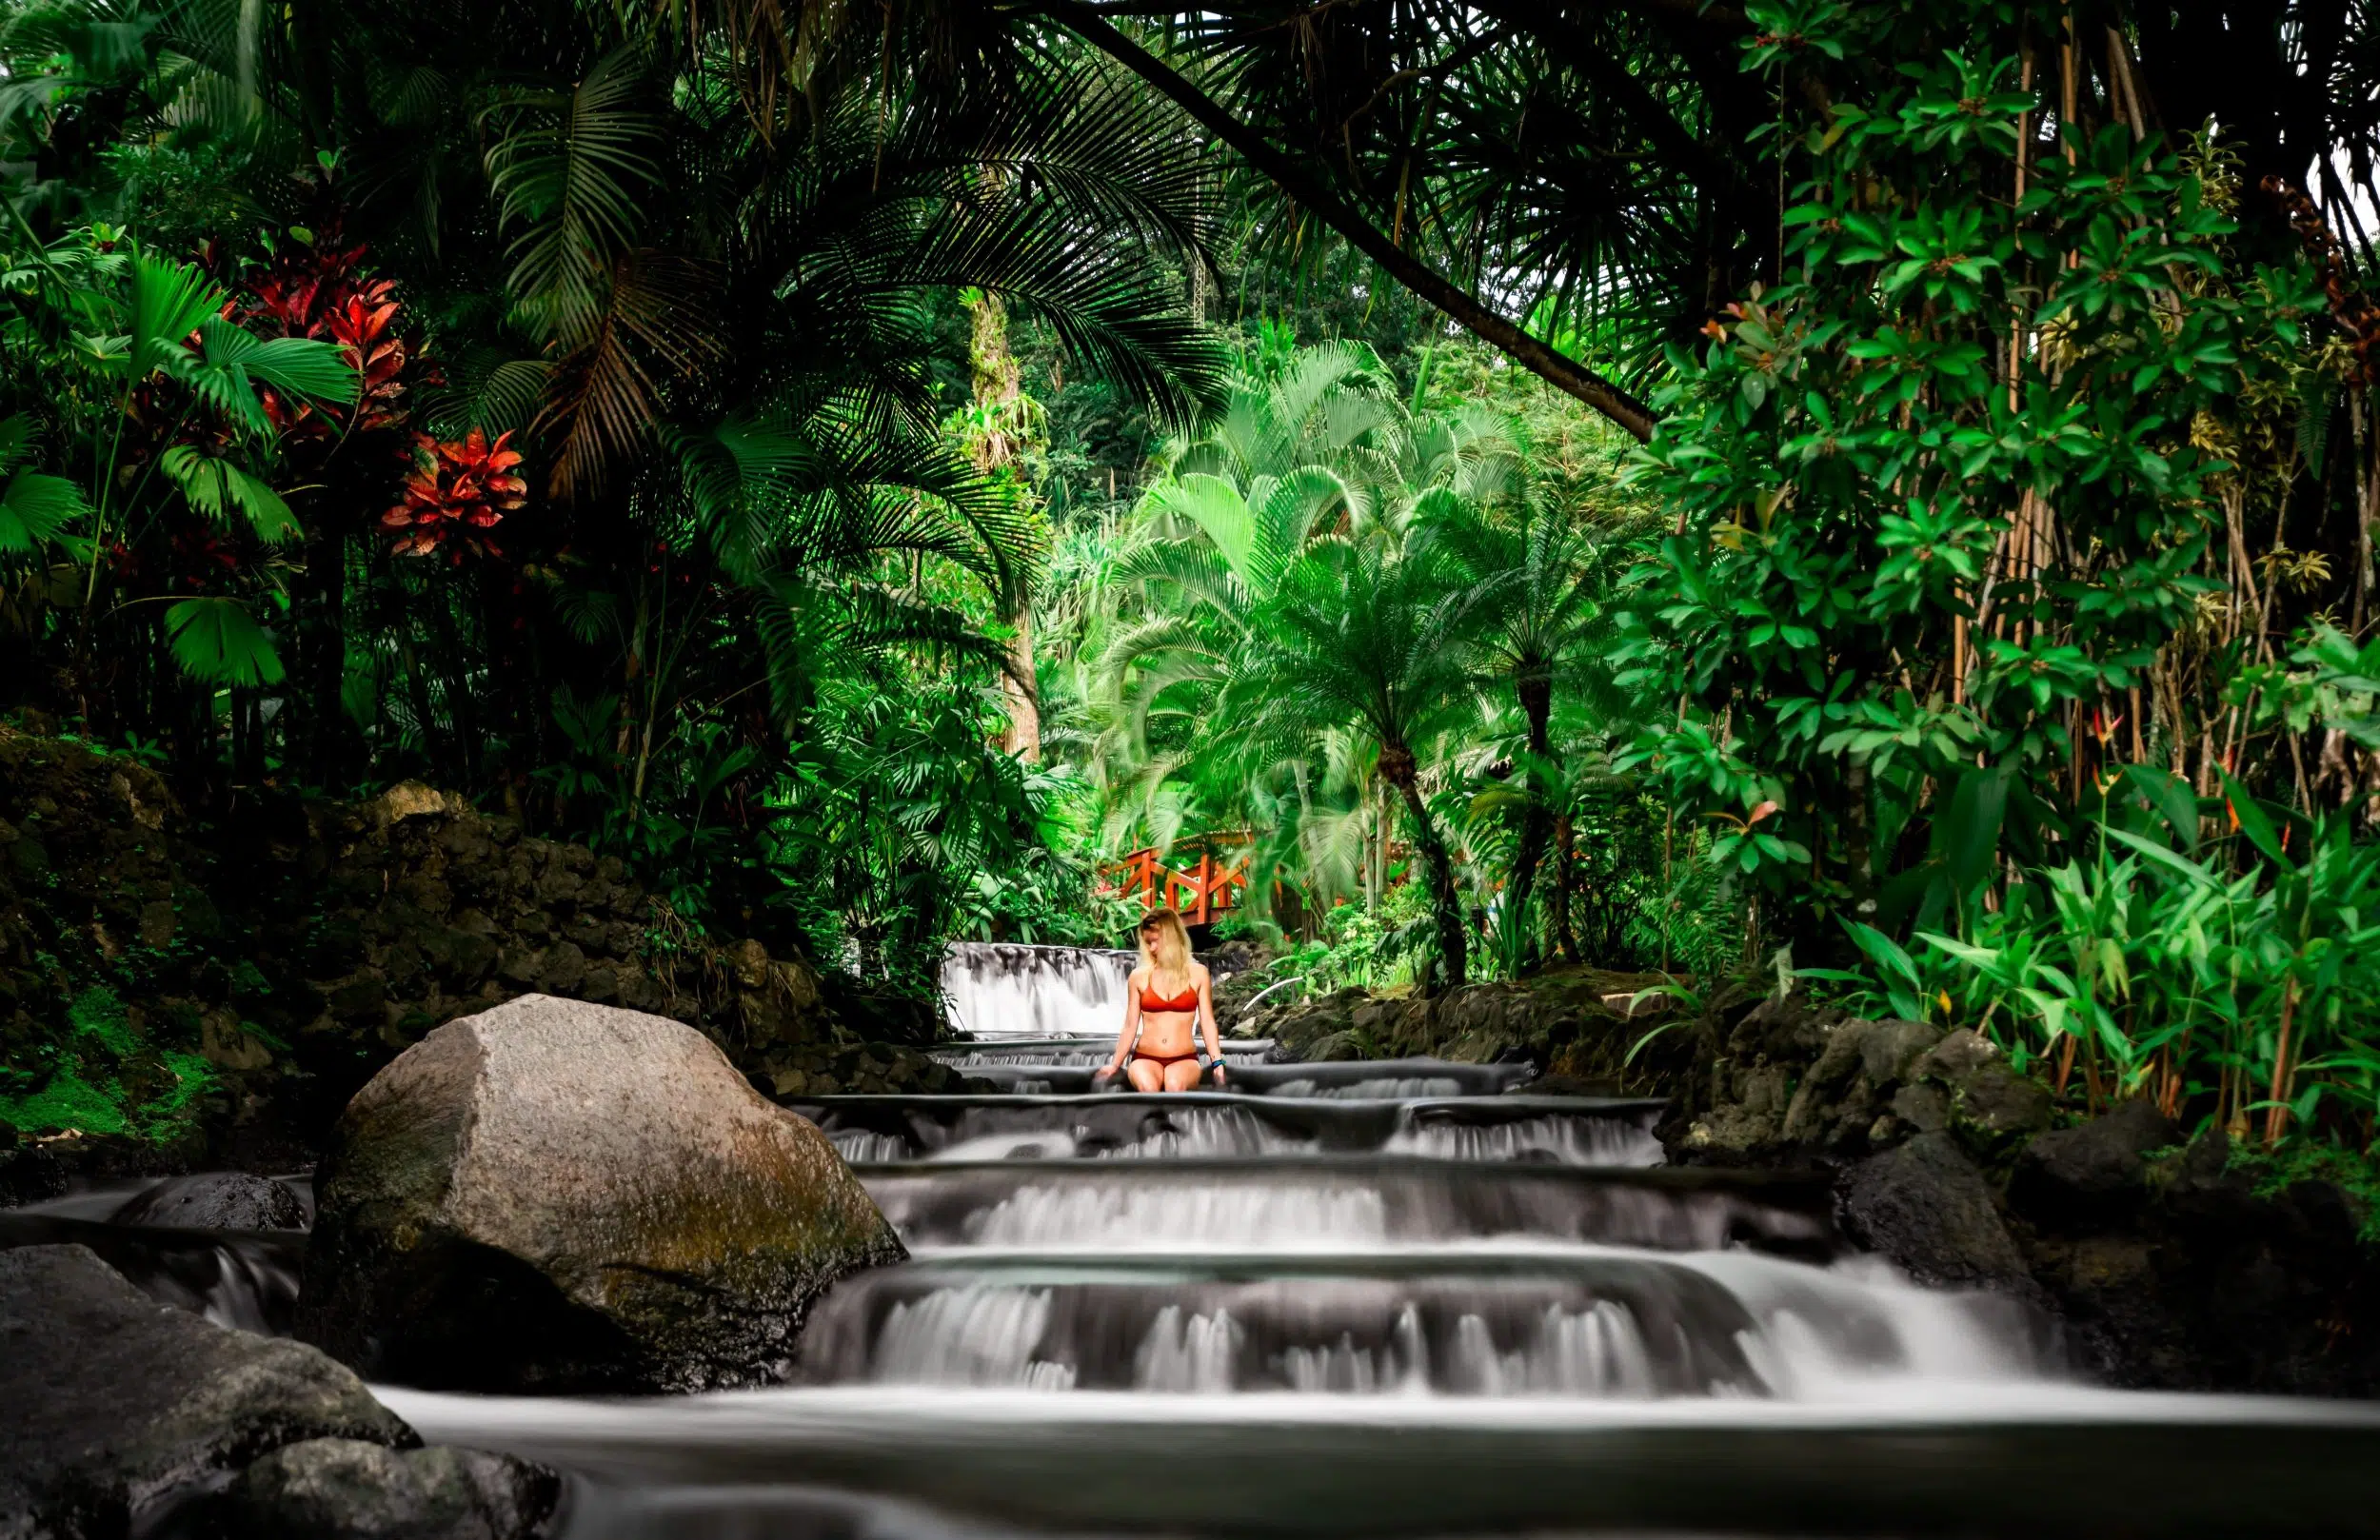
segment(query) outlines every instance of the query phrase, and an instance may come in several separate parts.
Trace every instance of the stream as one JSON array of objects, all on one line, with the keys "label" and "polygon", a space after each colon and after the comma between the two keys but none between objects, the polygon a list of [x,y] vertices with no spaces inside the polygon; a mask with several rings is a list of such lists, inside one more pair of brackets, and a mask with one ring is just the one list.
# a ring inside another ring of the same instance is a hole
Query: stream
[{"label": "stream", "polygon": [[[1265,1044],[1236,1044],[1230,1094],[1094,1094],[1088,1076],[1112,1041],[1068,1033],[1114,969],[1093,958],[1014,958],[971,999],[976,1040],[942,1052],[1001,1094],[830,1097],[799,1105],[843,1151],[913,1253],[909,1263],[844,1280],[812,1314],[792,1383],[775,1389],[663,1399],[492,1398],[374,1388],[428,1439],[508,1450],[567,1471],[569,1539],[1093,1535],[2328,1535],[2380,1532],[2369,1491],[2380,1416],[2363,1404],[2120,1392],[2084,1384],[2068,1370],[2053,1323],[2012,1298],[1923,1290],[1840,1243],[1824,1182],[1800,1175],[1666,1168],[1651,1131],[1659,1104],[1515,1095],[1521,1068],[1435,1063],[1265,1064]],[[109,1229],[108,1258],[147,1287],[228,1323],[272,1331],[287,1321],[299,1238],[111,1228],[91,1197],[0,1220],[76,1239]]]}]

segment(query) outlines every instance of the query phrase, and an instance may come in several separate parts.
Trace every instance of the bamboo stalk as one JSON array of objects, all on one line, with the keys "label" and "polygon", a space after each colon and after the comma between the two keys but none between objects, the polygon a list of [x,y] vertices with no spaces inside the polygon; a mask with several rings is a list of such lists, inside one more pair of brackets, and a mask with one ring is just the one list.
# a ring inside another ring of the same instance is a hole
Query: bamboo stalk
[{"label": "bamboo stalk", "polygon": [[2274,1104],[2268,1109],[2264,1140],[2269,1146],[2276,1143],[2286,1130],[2288,1116],[2287,1095],[2291,1075],[2289,1063],[2293,1008],[2295,1001],[2295,979],[2290,977],[2285,981],[2270,1100]]}]

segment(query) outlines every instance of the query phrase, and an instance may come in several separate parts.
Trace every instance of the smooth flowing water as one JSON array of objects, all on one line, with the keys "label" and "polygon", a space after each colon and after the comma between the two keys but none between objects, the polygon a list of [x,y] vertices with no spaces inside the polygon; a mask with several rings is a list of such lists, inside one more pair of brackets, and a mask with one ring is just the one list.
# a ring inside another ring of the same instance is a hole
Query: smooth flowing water
[{"label": "smooth flowing water", "polygon": [[[1049,1032],[1084,1003],[1071,981],[1107,964],[1033,961],[1029,976],[1068,999],[1021,1005],[1006,1037],[952,1050],[955,1060],[1056,1087],[1028,1094],[830,1097],[802,1106],[844,1152],[912,1251],[910,1262],[846,1279],[823,1299],[804,1333],[793,1383],[776,1390],[654,1400],[507,1399],[382,1390],[427,1438],[511,1450],[570,1471],[569,1540],[1148,1535],[2327,1535],[2379,1532],[2365,1473],[2380,1451],[2380,1419],[2363,1406],[2103,1391],[2071,1374],[2050,1322],[2007,1297],[1924,1290],[1842,1244],[1822,1178],[1666,1168],[1650,1131],[1659,1104],[1516,1095],[1517,1070],[1455,1064],[1268,1065],[1242,1052],[1233,1093],[1144,1096],[1067,1090],[1105,1045]],[[193,1278],[256,1241],[186,1234],[181,1267]]]}]

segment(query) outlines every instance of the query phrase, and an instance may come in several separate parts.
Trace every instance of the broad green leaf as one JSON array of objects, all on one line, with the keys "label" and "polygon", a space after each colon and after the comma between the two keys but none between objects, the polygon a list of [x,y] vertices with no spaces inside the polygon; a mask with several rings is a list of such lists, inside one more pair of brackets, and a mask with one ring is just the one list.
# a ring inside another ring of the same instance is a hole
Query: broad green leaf
[{"label": "broad green leaf", "polygon": [[64,543],[69,525],[90,510],[80,486],[66,478],[20,469],[10,476],[4,491],[0,491],[0,555],[26,555],[46,544]]},{"label": "broad green leaf", "polygon": [[271,544],[300,536],[304,531],[282,498],[265,483],[228,460],[202,456],[192,445],[174,445],[160,458],[160,468],[178,485],[193,507],[217,523],[228,523],[234,509],[245,518],[257,536]]},{"label": "broad green leaf", "polygon": [[241,601],[226,598],[200,598],[181,601],[168,609],[167,626],[174,658],[189,675],[205,682],[253,687],[279,683],[286,672],[271,640]]},{"label": "broad green leaf", "polygon": [[2225,770],[2223,777],[2227,803],[2241,831],[2258,850],[2276,864],[2286,867],[2289,863],[2280,840],[2269,818],[2249,790]]},{"label": "broad green leaf", "polygon": [[2184,850],[2194,850],[2198,841],[2200,818],[2196,794],[2187,781],[2163,767],[2144,764],[2127,764],[2123,773],[2174,830]]},{"label": "broad green leaf", "polygon": [[239,371],[257,385],[271,386],[287,395],[343,405],[351,404],[360,396],[361,379],[344,348],[331,342],[297,337],[259,338],[226,319],[212,317],[199,327],[202,357],[209,367]]},{"label": "broad green leaf", "polygon": [[225,302],[225,292],[194,265],[176,265],[144,253],[134,257],[132,268],[132,330],[127,345],[126,366],[135,383],[161,369],[178,376],[190,361],[187,341],[208,320],[217,316]]},{"label": "broad green leaf", "polygon": [[2007,762],[1969,771],[1960,777],[1944,818],[1942,843],[1946,868],[1955,890],[1963,897],[1976,892],[1993,878],[2013,763]]}]

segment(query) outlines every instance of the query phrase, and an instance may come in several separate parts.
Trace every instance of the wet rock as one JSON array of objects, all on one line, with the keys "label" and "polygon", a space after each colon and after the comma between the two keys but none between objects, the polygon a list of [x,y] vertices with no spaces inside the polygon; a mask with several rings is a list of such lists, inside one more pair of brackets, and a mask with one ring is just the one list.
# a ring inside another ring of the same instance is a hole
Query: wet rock
[{"label": "wet rock", "polygon": [[1939,1132],[1949,1127],[1951,1113],[1949,1093],[1938,1085],[1928,1083],[1902,1086],[1894,1095],[1891,1104],[1893,1116],[1915,1131],[1926,1133]]},{"label": "wet rock", "polygon": [[761,1097],[705,1037],[667,1019],[534,995],[438,1028],[376,1076],[346,1109],[321,1170],[317,1225],[308,1251],[299,1333],[371,1376],[433,1387],[498,1391],[684,1391],[777,1379],[812,1300],[838,1277],[906,1254],[875,1205],[814,1125]]},{"label": "wet rock", "polygon": [[2024,1146],[2011,1182],[2011,1201],[2027,1214],[2056,1224],[2102,1218],[2120,1212],[2145,1194],[2149,1153],[2173,1144],[2177,1133],[2173,1125],[2148,1098],[2134,1098],[2104,1116],[2077,1127],[2040,1134]]},{"label": "wet rock", "polygon": [[1846,1232],[1861,1245],[1883,1255],[1923,1282],[1940,1285],[1978,1286],[2013,1284],[2026,1277],[2025,1263],[1999,1215],[1983,1177],[1946,1133],[1919,1134],[1896,1149],[1863,1161],[1847,1174],[1839,1205]]},{"label": "wet rock", "polygon": [[1911,1078],[1941,1084],[1949,1096],[1949,1127],[1971,1152],[1987,1160],[2001,1158],[2032,1135],[2049,1129],[2055,1106],[2050,1088],[2011,1069],[1998,1047],[1973,1030],[1963,1029],[1950,1034],[1911,1066]]},{"label": "wet rock", "polygon": [[308,1218],[303,1199],[296,1191],[281,1181],[244,1173],[211,1173],[169,1179],[129,1200],[109,1217],[117,1224],[237,1231],[303,1230]]},{"label": "wet rock", "polygon": [[1880,1087],[1899,1082],[1907,1078],[1914,1064],[1946,1037],[1944,1029],[1923,1022],[1894,1018],[1871,1023],[1857,1040],[1862,1072],[1871,1082]]},{"label": "wet rock", "polygon": [[248,1467],[210,1509],[215,1533],[249,1540],[521,1540],[535,1533],[555,1510],[561,1483],[554,1471],[506,1455],[444,1447],[401,1451],[353,1439],[316,1439],[283,1447]]},{"label": "wet rock", "polygon": [[1838,1143],[1847,1130],[1863,1134],[1877,1115],[1876,1096],[1884,1083],[1868,1070],[1873,1056],[1888,1081],[1898,1077],[1898,1067],[1915,1057],[1910,1050],[1914,1037],[1933,1030],[1921,1023],[1851,1018],[1835,1023],[1826,1033],[1825,1046],[1797,1087],[1782,1121],[1781,1137],[1791,1141]]},{"label": "wet rock", "polygon": [[1694,1121],[1684,1136],[1684,1144],[1696,1153],[1749,1153],[1770,1147],[1781,1137],[1784,1117],[1791,1103],[1786,1071],[1779,1065],[1765,1064],[1727,1071],[1727,1091],[1705,1117]]},{"label": "wet rock", "polygon": [[376,1401],[353,1373],[312,1347],[228,1330],[149,1298],[81,1246],[33,1246],[0,1252],[0,1535],[75,1537],[124,1534],[133,1520],[290,1442],[336,1437],[398,1448],[418,1443],[408,1427]]}]

